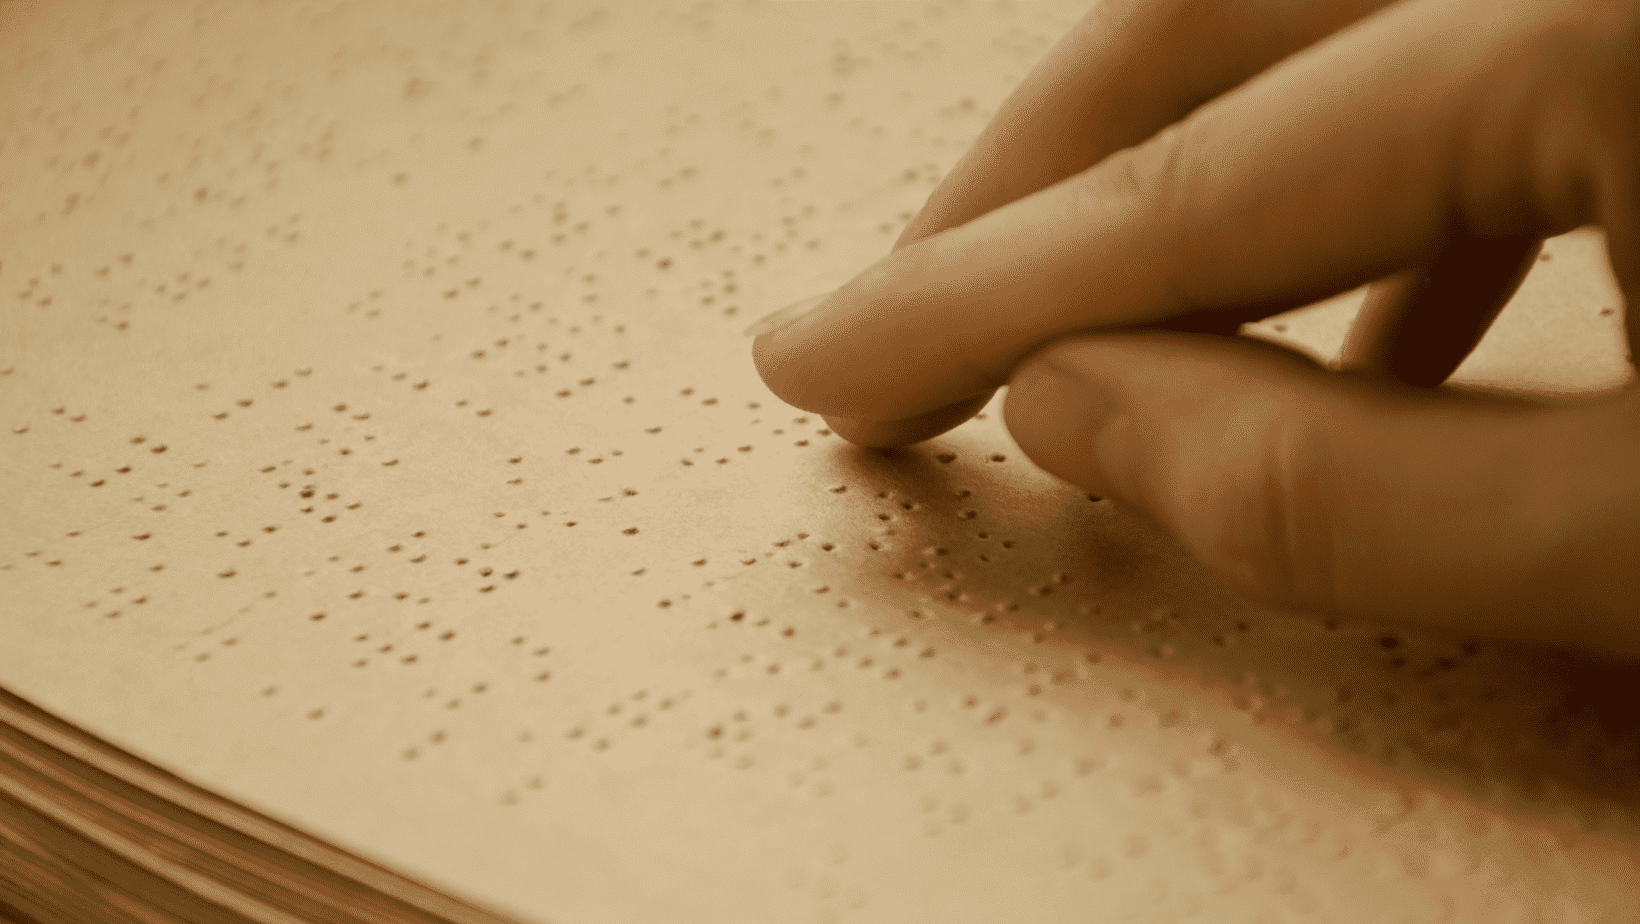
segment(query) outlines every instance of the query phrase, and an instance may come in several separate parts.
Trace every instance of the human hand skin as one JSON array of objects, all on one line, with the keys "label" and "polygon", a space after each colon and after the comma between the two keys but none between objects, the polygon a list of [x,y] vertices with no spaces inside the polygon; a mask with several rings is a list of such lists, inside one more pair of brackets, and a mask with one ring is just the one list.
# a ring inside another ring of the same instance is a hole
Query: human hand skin
[{"label": "human hand skin", "polygon": [[[900,446],[931,438],[968,420],[1005,384],[1004,423],[1032,462],[1073,484],[1148,513],[1244,597],[1283,611],[1408,622],[1461,633],[1530,639],[1627,657],[1640,655],[1640,388],[1565,405],[1436,388],[1468,355],[1533,263],[1543,238],[1592,224],[1604,227],[1612,267],[1630,307],[1640,293],[1640,0],[1238,0],[1108,0],[1097,5],[1027,76],[886,256],[796,320],[754,340],[755,367],[776,396],[824,417],[837,435],[864,446]],[[1273,344],[1233,335],[1240,325],[1368,283],[1373,283],[1334,370]],[[1640,355],[1640,309],[1625,318],[1631,355]]]}]

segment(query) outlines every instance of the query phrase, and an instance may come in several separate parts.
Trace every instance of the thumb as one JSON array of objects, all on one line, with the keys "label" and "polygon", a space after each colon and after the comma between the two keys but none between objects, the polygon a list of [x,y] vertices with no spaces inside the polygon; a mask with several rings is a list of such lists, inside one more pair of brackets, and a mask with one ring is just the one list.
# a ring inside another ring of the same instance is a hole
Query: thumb
[{"label": "thumb", "polygon": [[1003,418],[1021,449],[1042,468],[1085,489],[1148,513],[1237,591],[1253,601],[1297,612],[1410,622],[1463,633],[1535,640],[1640,655],[1640,394],[1632,390],[1568,405],[1441,388],[1421,389],[1326,370],[1295,353],[1252,339],[1152,330],[1129,331],[1058,340],[1025,362],[1009,383]]}]

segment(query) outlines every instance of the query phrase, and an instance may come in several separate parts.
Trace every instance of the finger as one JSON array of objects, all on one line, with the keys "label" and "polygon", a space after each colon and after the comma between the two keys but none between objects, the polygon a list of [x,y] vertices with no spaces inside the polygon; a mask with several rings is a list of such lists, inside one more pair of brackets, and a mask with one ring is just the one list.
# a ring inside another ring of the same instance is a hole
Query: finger
[{"label": "finger", "polygon": [[[1389,0],[1243,0],[1237,3],[1202,4],[1193,0],[1107,0],[1094,6],[1045,56],[1007,98],[971,148],[943,180],[895,243],[895,250],[967,222],[1082,171],[1115,152],[1141,142],[1197,107],[1275,62],[1383,6]],[[925,440],[961,424],[986,404],[989,389],[960,404],[974,408],[965,417],[951,405],[905,420],[875,422],[827,416],[833,431],[863,445],[896,446]]]},{"label": "finger", "polygon": [[1436,259],[1373,283],[1350,329],[1339,358],[1340,369],[1390,377],[1403,383],[1431,388],[1444,382],[1468,356],[1524,280],[1542,248],[1542,240],[1533,233],[1486,241],[1462,232]]},{"label": "finger", "polygon": [[981,411],[991,400],[993,393],[989,391],[981,395],[938,409],[908,420],[888,421],[863,421],[827,415],[822,415],[829,428],[838,436],[850,442],[866,447],[887,448],[908,445],[930,439],[948,431],[965,422]]},{"label": "finger", "polygon": [[962,224],[1084,170],[1113,153],[1139,143],[1272,64],[1384,6],[1392,0],[1252,0],[1204,5],[1194,0],[1107,0],[1097,4],[1057,43],[1012,92],[957,166],[948,174],[897,240],[895,249]]},{"label": "finger", "polygon": [[1414,1],[1391,7],[1278,64],[1137,147],[1124,150],[1073,177],[889,255],[790,326],[760,339],[754,358],[766,383],[784,400],[813,412],[859,419],[905,419],[996,388],[1031,350],[1074,331],[1147,324],[1186,313],[1324,298],[1436,256],[1460,230],[1486,240],[1533,232],[1547,236],[1601,219],[1612,190],[1598,153],[1612,147],[1613,126],[1633,119],[1598,93],[1590,94],[1583,24],[1562,25],[1560,5]]},{"label": "finger", "polygon": [[1633,568],[1633,550],[1640,541],[1640,395],[1630,392],[1585,404],[1555,405],[1335,375],[1282,349],[1244,338],[1142,331],[1072,337],[1035,354],[1010,382],[1003,418],[1025,455],[1055,476],[1148,513],[1236,590],[1252,600],[1294,612],[1411,621],[1435,628],[1640,653],[1640,570]]},{"label": "finger", "polygon": [[[978,395],[906,420],[876,421],[859,420],[831,415],[821,415],[833,432],[844,439],[865,447],[886,448],[909,445],[932,438],[961,425],[988,405],[994,396],[994,391],[988,390]],[[1221,312],[1197,312],[1170,319],[1155,326],[1162,329],[1229,336],[1236,334],[1240,322]],[[1261,318],[1299,305],[1267,306],[1261,309]]]}]

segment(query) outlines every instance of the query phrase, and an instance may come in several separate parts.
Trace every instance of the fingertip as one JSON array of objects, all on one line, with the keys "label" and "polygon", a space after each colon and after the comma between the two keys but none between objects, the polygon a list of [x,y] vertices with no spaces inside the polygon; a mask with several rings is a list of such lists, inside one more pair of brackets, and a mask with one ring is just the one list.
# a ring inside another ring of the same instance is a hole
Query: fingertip
[{"label": "fingertip", "polygon": [[[1131,431],[1131,421],[1119,420],[1110,383],[1104,378],[1111,370],[1101,368],[1100,358],[1120,358],[1100,355],[1102,345],[1083,340],[1060,343],[1035,355],[1012,376],[1003,412],[1004,422],[1021,451],[1038,467],[1087,491],[1119,501],[1133,501],[1132,488],[1113,475],[1111,461],[1099,449],[1116,449],[1100,436],[1112,423],[1117,430]],[[1083,375],[1084,371],[1094,371],[1094,379]]]},{"label": "fingertip", "polygon": [[917,441],[916,436],[901,426],[899,421],[882,422],[878,421],[864,421],[832,416],[823,416],[824,420],[832,432],[846,441],[865,448],[893,448],[912,444]]},{"label": "fingertip", "polygon": [[796,382],[798,370],[794,369],[796,361],[789,350],[777,349],[775,344],[776,336],[775,332],[765,332],[755,336],[751,348],[751,356],[754,369],[765,386],[780,400],[797,409],[813,413],[818,412],[817,408],[810,406],[800,380]]},{"label": "fingertip", "polygon": [[834,434],[854,444],[869,448],[893,448],[906,446],[934,438],[959,426],[984,409],[994,395],[993,391],[982,394],[913,418],[888,421],[868,421],[832,416],[823,417]]}]

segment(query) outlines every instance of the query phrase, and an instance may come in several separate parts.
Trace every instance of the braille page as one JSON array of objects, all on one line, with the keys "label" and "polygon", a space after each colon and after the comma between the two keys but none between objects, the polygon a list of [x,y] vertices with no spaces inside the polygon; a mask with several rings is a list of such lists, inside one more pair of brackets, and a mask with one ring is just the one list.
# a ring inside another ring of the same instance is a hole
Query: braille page
[{"label": "braille page", "polygon": [[[899,451],[862,451],[768,393],[740,330],[761,314],[842,283],[879,258],[1023,75],[1087,3],[34,3],[0,2],[0,684],[150,761],[357,853],[529,922],[1284,921],[1632,922],[1640,902],[1640,805],[1631,670],[1524,647],[1282,617],[1245,604],[1150,523],[1035,470],[1002,429],[999,405],[942,438]],[[1558,239],[1461,377],[1574,392],[1623,382],[1622,311],[1596,234]],[[1322,354],[1337,349],[1348,297],[1256,327]]]}]

